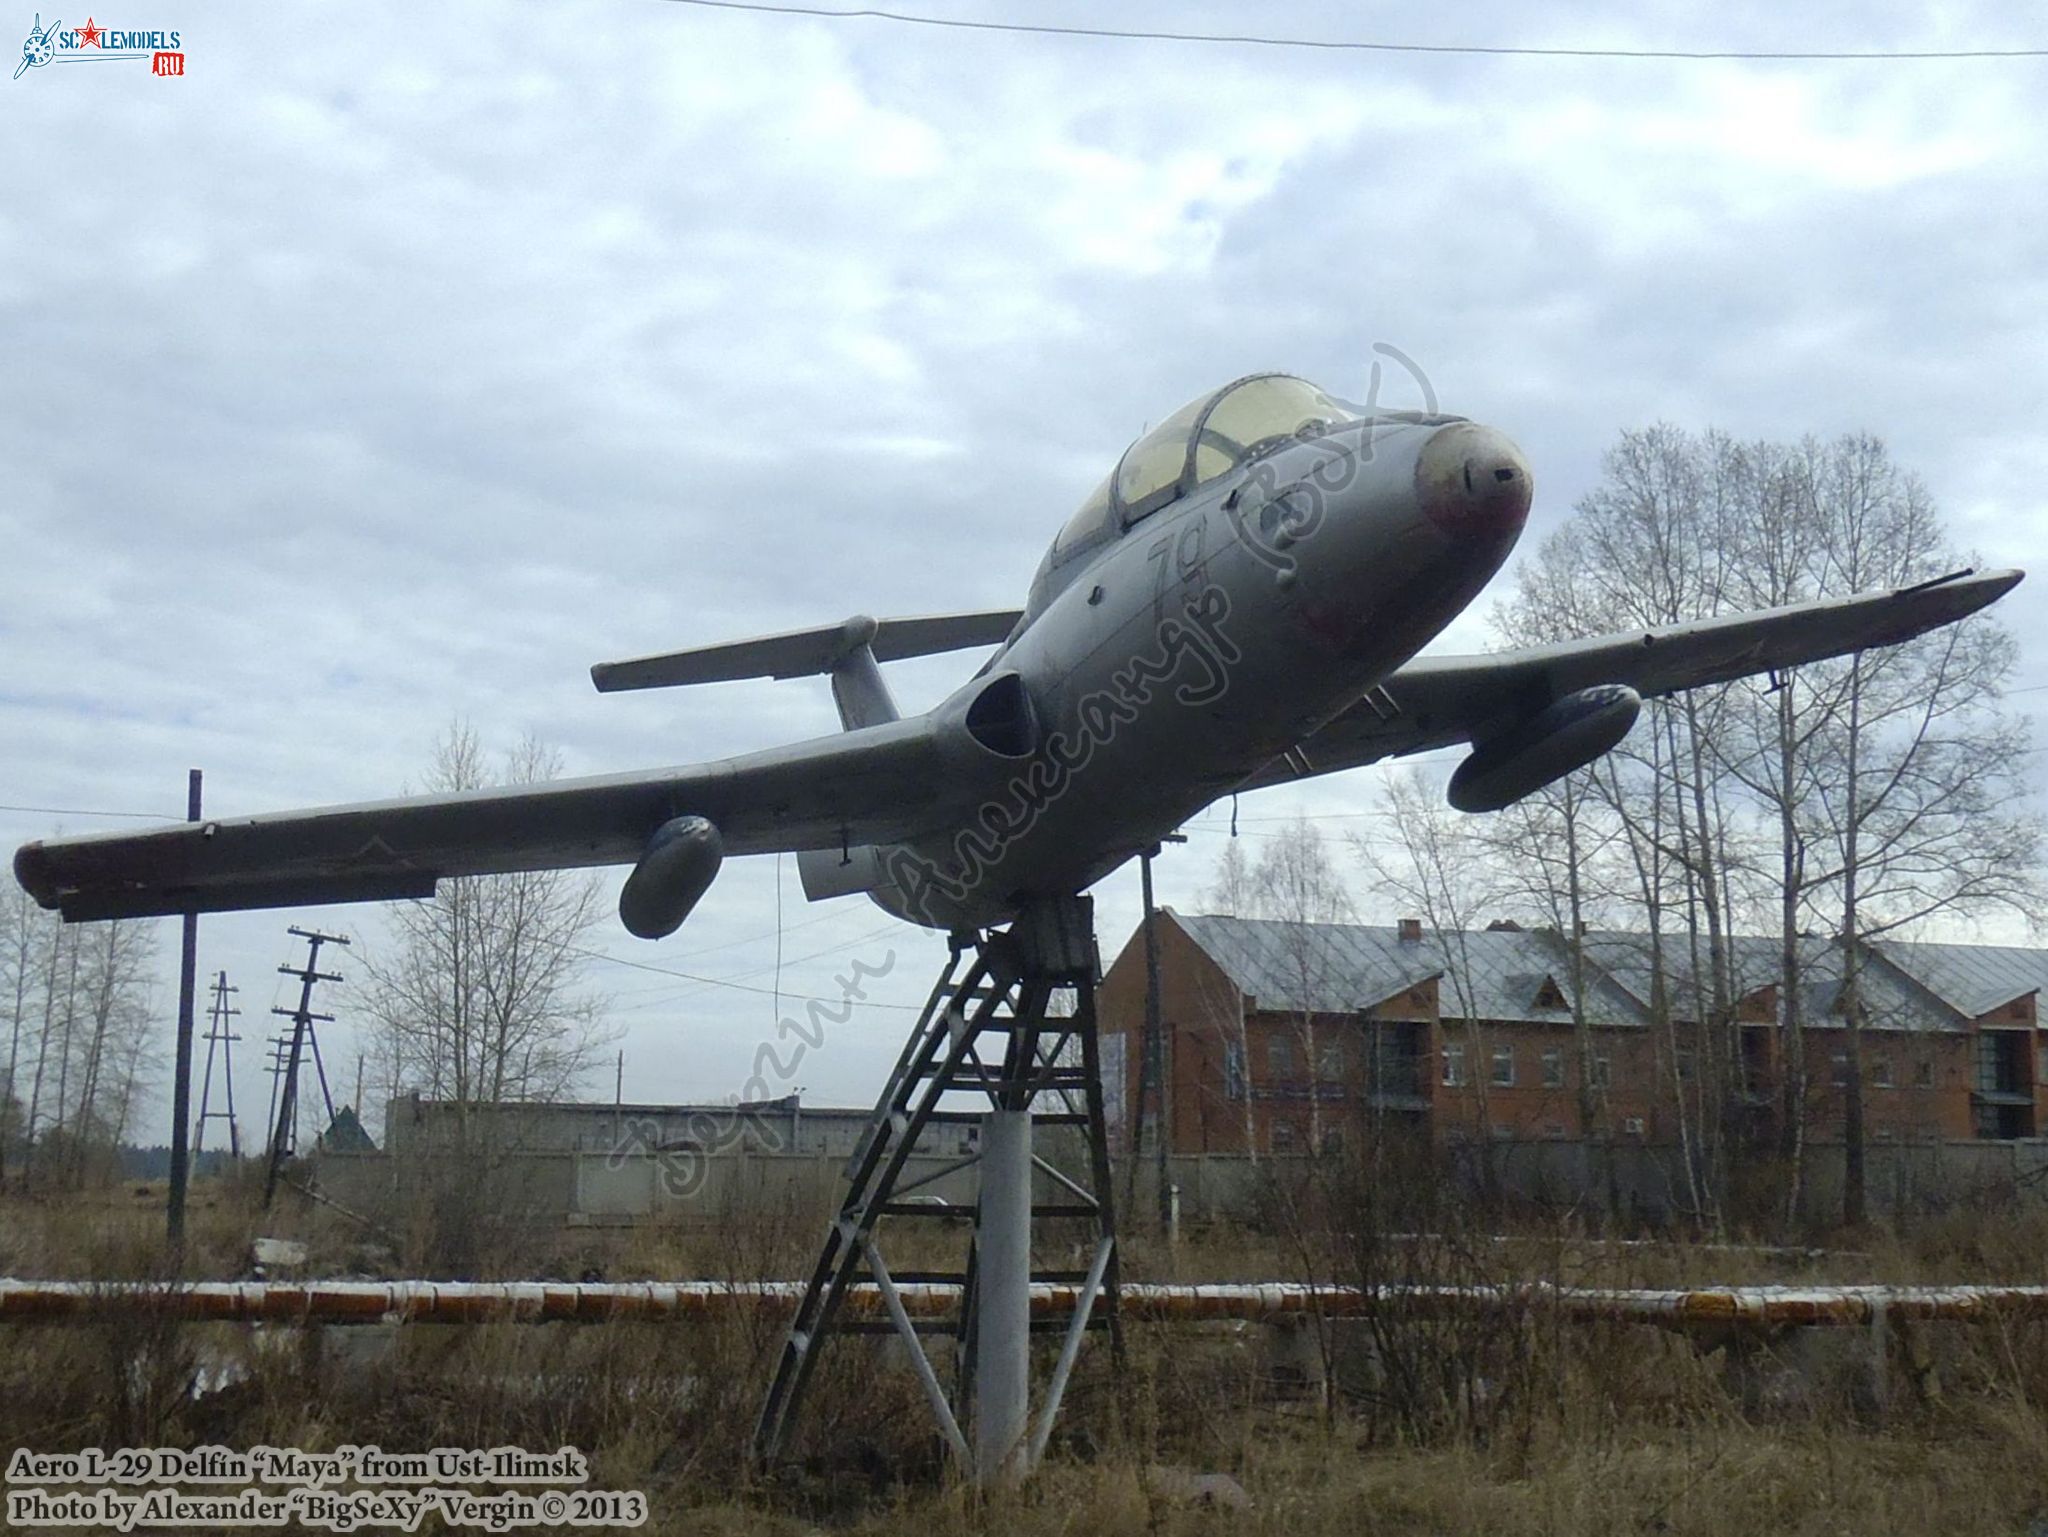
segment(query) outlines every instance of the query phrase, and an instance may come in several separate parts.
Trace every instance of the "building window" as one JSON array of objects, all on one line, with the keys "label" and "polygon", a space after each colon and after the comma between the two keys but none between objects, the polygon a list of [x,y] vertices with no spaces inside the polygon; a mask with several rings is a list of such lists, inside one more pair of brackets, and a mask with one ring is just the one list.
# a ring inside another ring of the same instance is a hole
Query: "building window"
[{"label": "building window", "polygon": [[2039,1049],[2038,1075],[2039,1082],[2044,1085],[2048,1085],[2048,1042],[2044,1042]]},{"label": "building window", "polygon": [[1689,1084],[1694,1080],[1696,1069],[1696,1059],[1693,1051],[1680,1048],[1675,1055],[1675,1071],[1678,1082]]},{"label": "building window", "polygon": [[1849,1060],[1847,1053],[1835,1053],[1832,1057],[1831,1070],[1833,1087],[1847,1087],[1850,1081]]},{"label": "building window", "polygon": [[1930,1057],[1923,1057],[1916,1065],[1916,1086],[1921,1089],[1934,1089],[1936,1081],[1935,1061]]},{"label": "building window", "polygon": [[1227,1097],[1232,1100],[1241,1100],[1245,1097],[1246,1085],[1244,1048],[1239,1041],[1227,1041],[1224,1047],[1224,1077]]},{"label": "building window", "polygon": [[1875,1087],[1888,1089],[1894,1086],[1892,1061],[1887,1057],[1877,1057],[1872,1064],[1872,1082]]},{"label": "building window", "polygon": [[1295,1127],[1290,1120],[1279,1118],[1271,1122],[1270,1135],[1270,1148],[1273,1153],[1284,1153],[1293,1151],[1296,1145]]},{"label": "building window", "polygon": [[[2030,1032],[2007,1030],[1980,1031],[1976,1038],[1977,1054],[1977,1091],[1984,1094],[2031,1096],[2031,1076],[2038,1076],[2035,1061],[2037,1049]],[[2009,1132],[2000,1135],[2017,1135]]]},{"label": "building window", "polygon": [[1461,1044],[1446,1044],[1442,1049],[1442,1084],[1447,1087],[1462,1087],[1466,1082],[1465,1047]]},{"label": "building window", "polygon": [[1318,1053],[1318,1076],[1320,1081],[1326,1083],[1339,1083],[1345,1079],[1345,1053],[1342,1039],[1325,1042],[1320,1045]]},{"label": "building window", "polygon": [[1566,1085],[1566,1074],[1565,1055],[1563,1049],[1553,1047],[1544,1050],[1541,1058],[1543,1086],[1547,1089],[1563,1089]]},{"label": "building window", "polygon": [[1343,1148],[1343,1138],[1341,1130],[1334,1128],[1324,1129],[1321,1142],[1321,1151],[1324,1155],[1333,1156],[1341,1155]]},{"label": "building window", "polygon": [[1491,1082],[1494,1087],[1509,1088],[1514,1086],[1516,1079],[1514,1051],[1512,1045],[1496,1045],[1492,1052]]},{"label": "building window", "polygon": [[1275,1034],[1269,1037],[1267,1044],[1267,1066],[1269,1079],[1275,1082],[1291,1080],[1294,1075],[1294,1057],[1292,1040],[1284,1034]]},{"label": "building window", "polygon": [[1611,1058],[1605,1053],[1595,1054],[1592,1060],[1592,1081],[1595,1089],[1605,1091],[1611,1087]]}]

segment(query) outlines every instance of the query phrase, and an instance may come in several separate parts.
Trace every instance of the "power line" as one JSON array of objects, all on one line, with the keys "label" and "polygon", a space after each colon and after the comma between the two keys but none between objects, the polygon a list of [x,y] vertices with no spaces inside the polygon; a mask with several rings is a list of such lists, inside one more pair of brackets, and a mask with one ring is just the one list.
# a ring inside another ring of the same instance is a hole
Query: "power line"
[{"label": "power line", "polygon": [[[873,941],[898,930],[898,922],[893,920],[880,926],[807,954],[790,958],[786,965],[797,966]],[[779,963],[772,963],[715,980],[716,985],[733,986],[746,979],[763,975],[778,968]],[[683,1002],[696,995],[691,990],[677,995],[673,990],[655,986],[650,995],[641,995],[669,1005]],[[785,992],[778,995],[784,997],[792,996]]]},{"label": "power line", "polygon": [[[787,965],[792,967],[810,962],[898,931],[900,920],[892,920],[884,924],[834,944],[803,955],[789,958]],[[725,980],[741,980],[761,976],[783,964],[779,957],[777,962],[734,974]]]},{"label": "power line", "polygon": [[158,821],[170,821],[174,819],[161,812],[142,812],[99,809],[0,804],[0,811],[28,813],[44,815],[128,818]]},{"label": "power line", "polygon": [[[731,940],[676,955],[675,960],[686,960],[707,955],[719,954],[777,937],[777,931],[770,931],[741,939]],[[843,916],[843,911],[829,910],[810,919],[788,926],[784,932],[795,933],[818,924],[834,921]]]},{"label": "power line", "polygon": [[838,20],[869,20],[958,30],[1113,40],[1153,41],[1367,53],[1668,61],[1949,61],[2048,57],[2048,48],[1993,48],[1938,50],[1734,50],[1638,49],[1608,47],[1407,43],[1378,40],[1322,39],[1239,33],[1228,34],[1063,25],[934,16],[872,8],[843,9],[749,0],[666,0],[670,3],[724,10]]},{"label": "power line", "polygon": [[[755,994],[774,996],[772,989],[703,976],[582,947],[569,947],[570,953],[618,965],[693,982],[729,988]],[[814,1002],[833,1007],[843,1006],[852,1000],[784,992],[780,996],[794,1002]],[[922,1005],[861,1001],[860,1007],[920,1013]]]}]

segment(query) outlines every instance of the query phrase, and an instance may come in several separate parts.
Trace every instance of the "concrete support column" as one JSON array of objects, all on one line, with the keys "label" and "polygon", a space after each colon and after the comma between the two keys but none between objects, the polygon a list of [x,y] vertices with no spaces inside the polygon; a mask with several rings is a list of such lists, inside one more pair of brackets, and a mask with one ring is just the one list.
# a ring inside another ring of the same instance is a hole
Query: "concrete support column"
[{"label": "concrete support column", "polygon": [[1297,1315],[1279,1317],[1267,1327],[1267,1335],[1270,1370],[1274,1385],[1282,1394],[1322,1402],[1327,1401],[1328,1391],[1322,1342],[1316,1320]]},{"label": "concrete support column", "polygon": [[1029,1410],[1032,1177],[1032,1117],[1028,1111],[1005,1110],[988,1112],[982,1119],[976,1269],[976,1340],[974,1426],[975,1477],[985,1487],[1021,1475]]}]

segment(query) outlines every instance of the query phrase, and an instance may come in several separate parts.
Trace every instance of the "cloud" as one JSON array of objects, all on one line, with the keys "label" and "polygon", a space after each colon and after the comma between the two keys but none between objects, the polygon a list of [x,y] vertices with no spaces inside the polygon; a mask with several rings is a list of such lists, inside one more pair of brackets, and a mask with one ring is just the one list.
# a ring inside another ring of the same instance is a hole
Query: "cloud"
[{"label": "cloud", "polygon": [[[1536,464],[1539,538],[1591,484],[1615,430],[1658,418],[1776,436],[1865,426],[1888,436],[1989,559],[2020,563],[2042,542],[2044,234],[2023,206],[2045,139],[2035,65],[1660,65],[1366,56],[974,35],[595,2],[536,11],[218,5],[190,18],[187,77],[45,68],[10,84],[0,110],[32,191],[0,210],[0,457],[0,802],[176,811],[187,765],[206,765],[211,807],[248,811],[382,795],[417,777],[439,727],[463,713],[500,744],[537,730],[581,773],[694,760],[832,729],[822,685],[745,685],[599,700],[584,676],[590,661],[841,617],[1015,603],[1049,537],[1137,431],[1226,377],[1277,365],[1359,392],[1377,340],[1420,358],[1448,405],[1507,427]],[[1397,22],[1443,40],[1795,45],[1999,41],[1993,9],[1730,18],[1710,7],[1599,8],[1541,21],[1503,6]],[[735,1090],[772,1025],[772,999],[612,968],[643,1098]],[[773,983],[774,864],[739,860],[672,947],[607,943],[632,958]],[[805,910],[783,870],[786,981],[829,996],[833,964],[871,942],[899,949],[893,1002],[920,996],[936,946],[851,901]],[[902,1016],[873,1016],[805,1068],[814,1098],[857,1101],[874,1091]],[[281,914],[207,920],[202,965],[255,981],[291,955]],[[1222,4],[1130,7],[1131,22],[1241,31],[1247,12]],[[1183,903],[1207,875],[1211,827],[1160,866],[1162,890]],[[949,659],[896,668],[906,703],[929,703],[959,675]],[[1289,23],[1327,36],[1398,24],[1319,5]],[[1357,808],[1366,779],[1280,796],[1321,812]],[[1135,915],[1123,876],[1101,892],[1108,949]],[[37,836],[50,817],[0,812],[0,833]],[[2024,681],[2048,683],[2048,662],[2030,639]]]}]

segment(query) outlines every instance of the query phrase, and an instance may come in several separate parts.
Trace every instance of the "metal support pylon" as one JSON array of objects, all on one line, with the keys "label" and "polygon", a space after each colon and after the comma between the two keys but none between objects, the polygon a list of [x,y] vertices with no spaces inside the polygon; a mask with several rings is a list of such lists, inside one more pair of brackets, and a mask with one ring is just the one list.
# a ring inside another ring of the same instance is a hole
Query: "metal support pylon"
[{"label": "metal support pylon", "polygon": [[[227,1001],[240,990],[230,985],[225,971],[220,971],[215,984],[207,1042],[207,1050],[199,1113],[192,1140],[192,1160],[196,1165],[203,1151],[206,1126],[210,1120],[218,1119],[226,1121],[231,1158],[240,1161],[239,1133],[234,1104],[234,1085],[231,1044],[243,1038],[229,1029],[229,1021],[242,1013]],[[226,1102],[225,1110],[210,1109],[216,1051],[218,1050]]]},{"label": "metal support pylon", "polygon": [[[942,1434],[963,1468],[984,1484],[1022,1475],[1041,1459],[1086,1331],[1106,1329],[1120,1355],[1114,1214],[1095,1013],[1098,966],[1089,899],[1074,897],[1035,904],[1006,929],[954,937],[952,950],[848,1166],[848,1186],[783,1346],[755,1431],[755,1452],[767,1460],[787,1452],[806,1391],[826,1344],[835,1333],[895,1332],[902,1339]],[[891,1271],[882,1254],[881,1222],[967,1216],[976,1224],[961,1272]],[[1032,1230],[1038,1220],[1086,1221],[1093,1229],[1091,1263],[1079,1271],[1034,1268]],[[934,1171],[905,1180],[905,1166],[927,1126],[966,1123],[980,1128],[976,1152]],[[1034,1133],[1049,1126],[1080,1129],[1086,1146],[1086,1169],[1076,1178],[1034,1149]],[[959,1309],[952,1319],[910,1318],[899,1285],[959,1282]],[[1062,1343],[1033,1418],[1030,1403],[1030,1338],[1037,1329],[1059,1330]],[[1031,1319],[1033,1283],[1079,1285],[1077,1304],[1069,1318]],[[975,1205],[908,1196],[970,1166],[979,1172]],[[887,1318],[842,1318],[842,1304],[863,1271]],[[952,1340],[954,1392],[948,1395],[927,1344]],[[1072,1013],[1053,1014],[1055,999],[1071,993]]]},{"label": "metal support pylon", "polygon": [[315,1023],[333,1021],[332,1015],[314,1013],[311,1008],[312,991],[317,982],[342,982],[341,974],[318,971],[318,958],[322,944],[350,945],[348,937],[291,926],[288,933],[309,943],[308,957],[304,968],[280,964],[279,973],[299,979],[302,989],[296,1009],[273,1007],[272,1013],[291,1019],[292,1032],[273,1041],[273,1107],[275,1117],[266,1154],[267,1170],[264,1197],[264,1209],[270,1208],[285,1160],[295,1151],[298,1110],[298,1080],[304,1046],[311,1041],[323,1098],[331,1125],[333,1108],[314,1030]]}]

